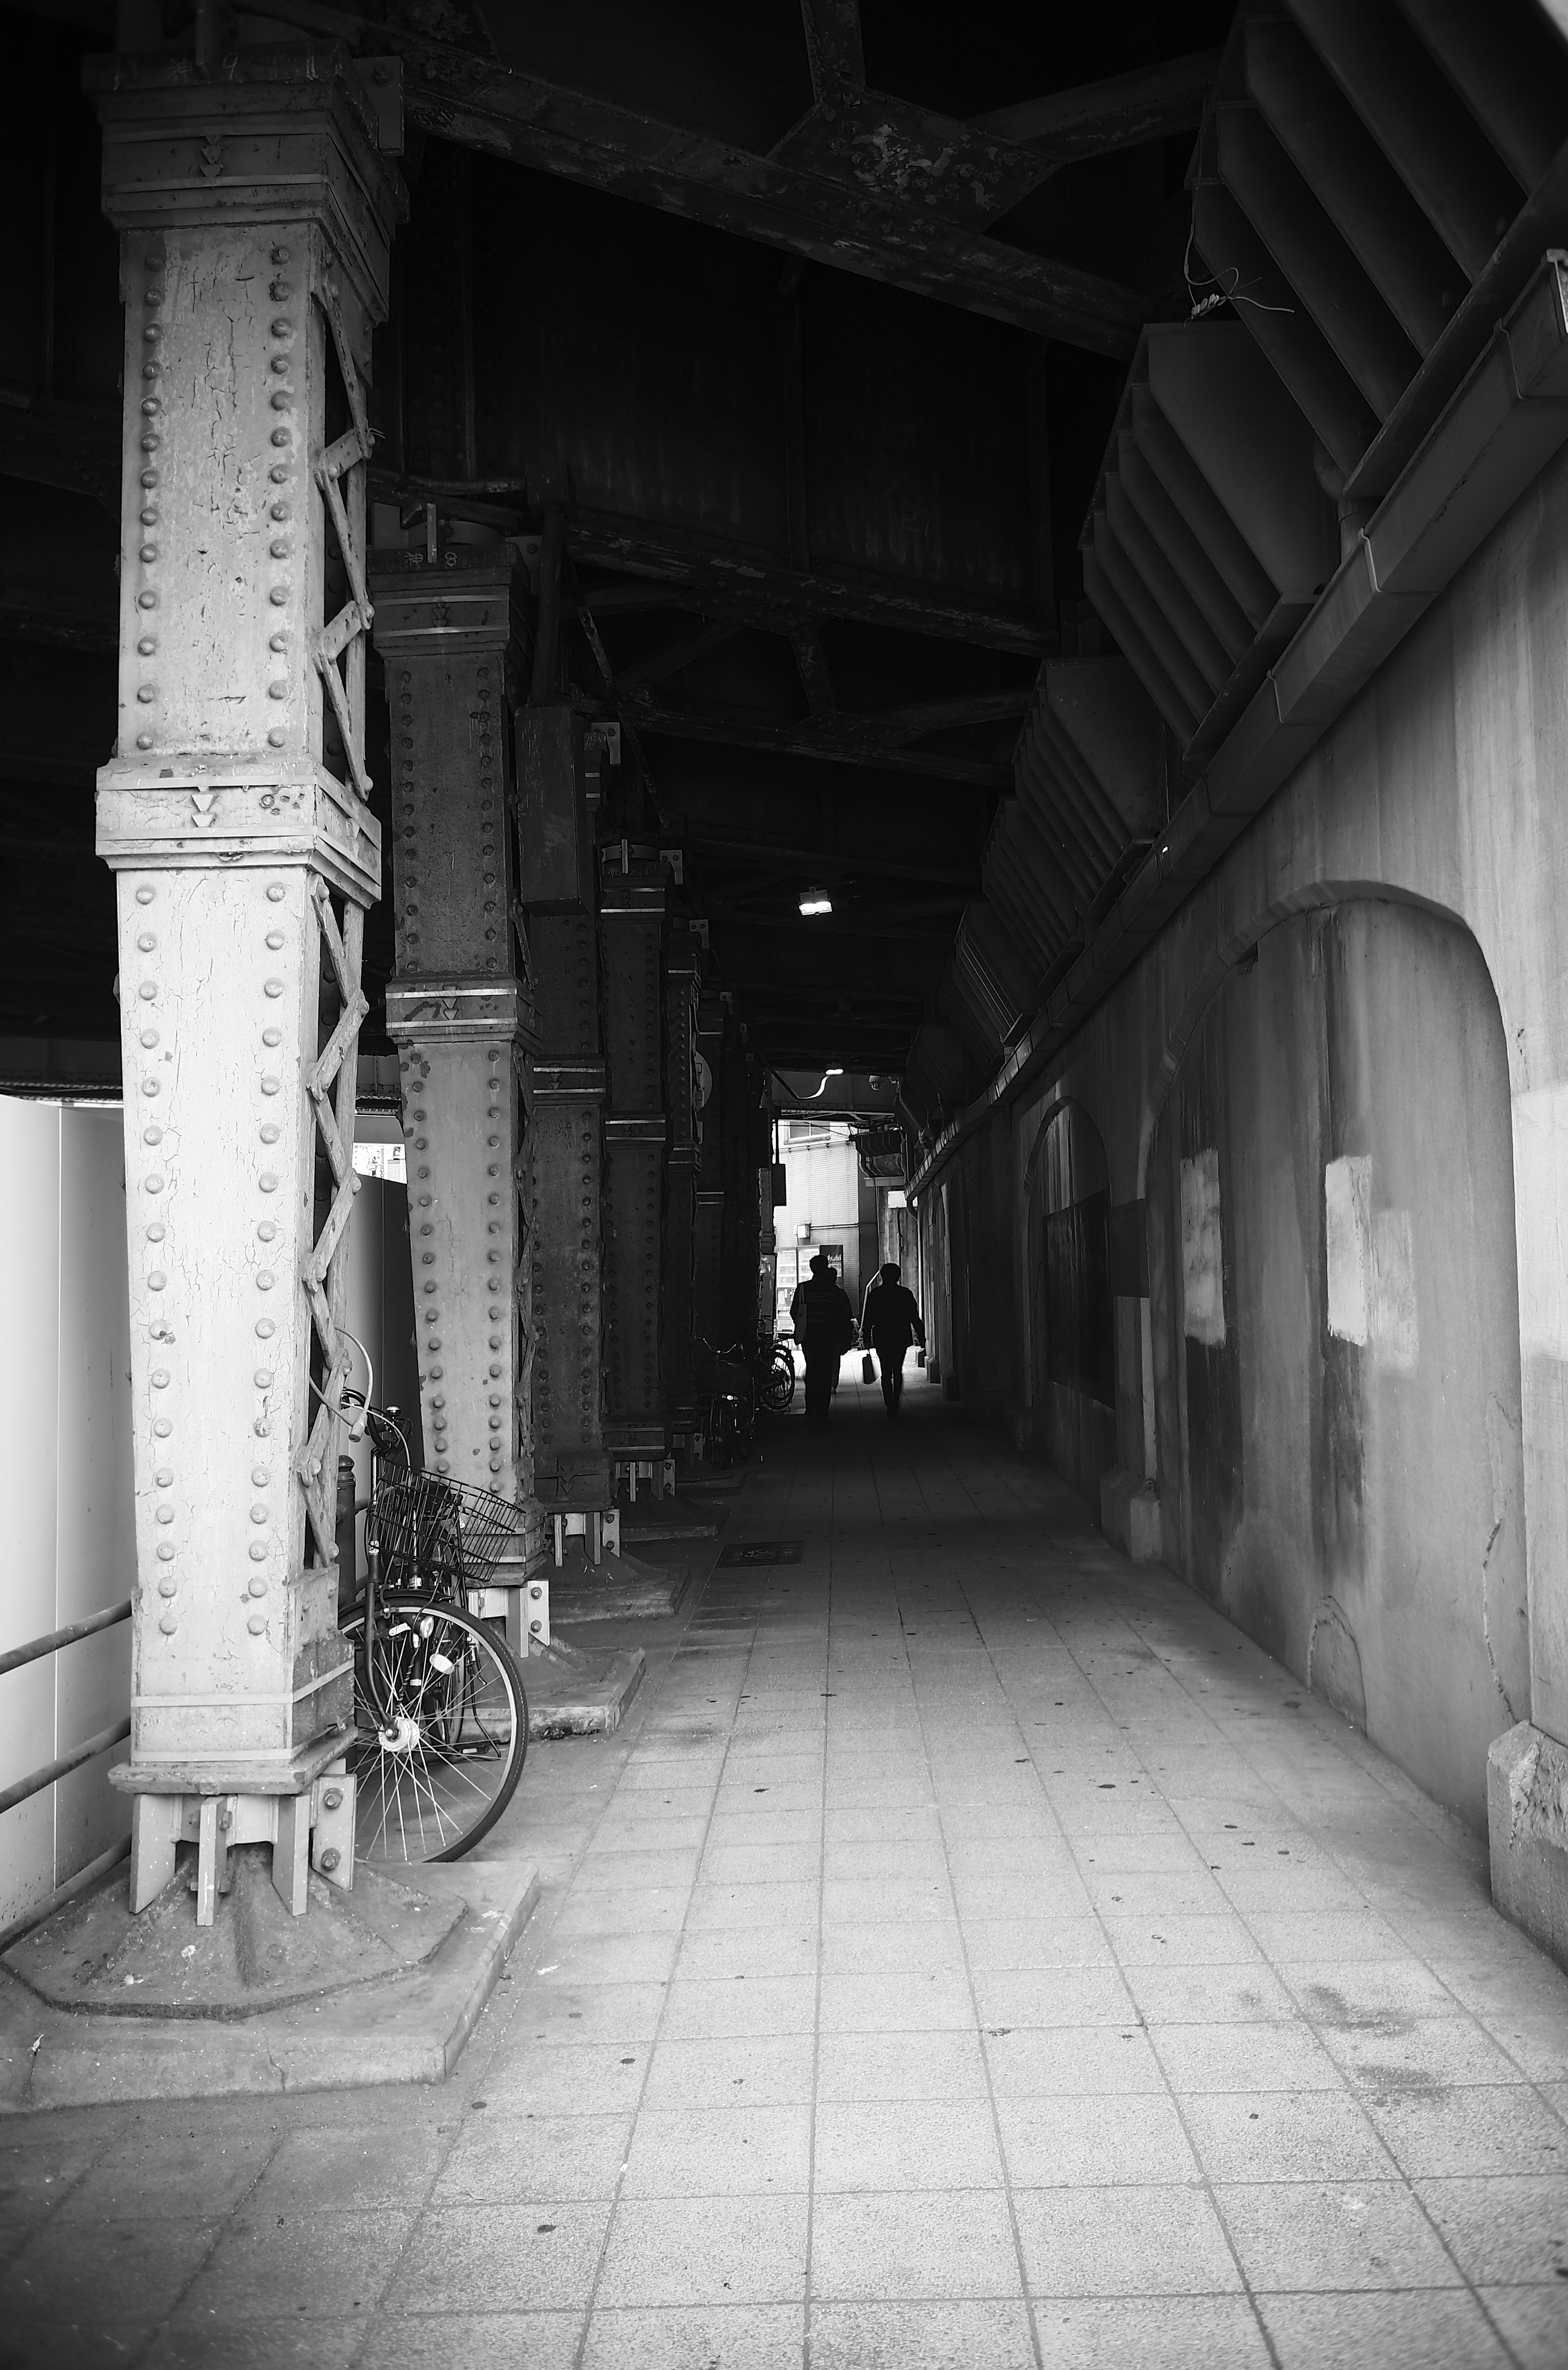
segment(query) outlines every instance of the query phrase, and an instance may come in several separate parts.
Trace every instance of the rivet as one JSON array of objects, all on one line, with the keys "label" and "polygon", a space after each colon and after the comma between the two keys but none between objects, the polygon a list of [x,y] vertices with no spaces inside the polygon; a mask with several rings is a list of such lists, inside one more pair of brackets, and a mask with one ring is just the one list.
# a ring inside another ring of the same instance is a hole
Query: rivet
[{"label": "rivet", "polygon": [[153,1387],[159,1389],[167,1387],[170,1379],[167,1370],[160,1368],[153,1372],[151,1378]]},{"label": "rivet", "polygon": [[281,1081],[277,1076],[270,1074],[262,1076],[260,1080],[260,1089],[263,1094],[269,1096],[276,1095],[280,1091]]},{"label": "rivet", "polygon": [[138,886],[134,893],[136,902],[144,905],[150,904],[154,900],[156,893],[151,885],[144,883]]},{"label": "rivet", "polygon": [[[271,442],[275,446],[287,446],[292,441],[290,431],[285,428],[280,427],[271,431]],[[282,482],[286,473],[276,469],[271,473],[275,482]]]},{"label": "rivet", "polygon": [[164,1614],[160,1618],[158,1626],[161,1632],[167,1635],[173,1635],[178,1628],[178,1617],[172,1610]]},{"label": "rivet", "polygon": [[157,546],[149,543],[142,546],[139,550],[139,558],[144,565],[151,565],[156,561],[158,555]]},{"label": "rivet", "polygon": [[138,994],[142,1000],[148,1001],[156,1000],[157,991],[156,984],[149,981],[142,983],[138,990]]},{"label": "rivet", "polygon": [[281,931],[274,930],[268,933],[265,941],[269,949],[275,950],[282,949],[285,942],[284,936]]},{"label": "rivet", "polygon": [[265,1615],[259,1612],[250,1616],[248,1621],[248,1629],[252,1636],[263,1635],[267,1627],[267,1619]]},{"label": "rivet", "polygon": [[173,1574],[166,1574],[160,1577],[158,1584],[159,1594],[166,1599],[174,1597],[178,1593],[179,1583]]},{"label": "rivet", "polygon": [[172,1433],[172,1421],[166,1416],[161,1416],[156,1420],[153,1428],[155,1434],[160,1438],[167,1438]]},{"label": "rivet", "polygon": [[157,1559],[167,1562],[171,1561],[176,1558],[177,1548],[170,1543],[166,1541],[159,1544],[156,1550]]},{"label": "rivet", "polygon": [[268,1589],[268,1582],[262,1575],[257,1574],[252,1576],[248,1583],[248,1591],[251,1598],[259,1598],[266,1595]]},{"label": "rivet", "polygon": [[268,687],[268,695],[270,698],[280,701],[287,698],[289,692],[289,685],[286,680],[280,679],[270,682]]},{"label": "rivet", "polygon": [[156,639],[149,635],[144,635],[139,639],[137,645],[138,654],[147,658],[155,654],[157,648]]},{"label": "rivet", "polygon": [[258,1225],[257,1232],[259,1238],[265,1242],[270,1242],[275,1238],[278,1232],[276,1225],[269,1220],[265,1220]]},{"label": "rivet", "polygon": [[165,1180],[161,1175],[154,1173],[148,1176],[144,1181],[144,1189],[151,1193],[160,1192],[163,1189]]},{"label": "rivet", "polygon": [[148,588],[143,590],[137,596],[137,605],[145,611],[156,607],[157,596],[155,592]]},{"label": "rivet", "polygon": [[154,736],[148,732],[141,732],[136,737],[136,745],[139,750],[149,751],[154,747]]},{"label": "rivet", "polygon": [[269,1485],[271,1477],[270,1469],[263,1467],[258,1467],[252,1469],[251,1479],[254,1486],[259,1488]]},{"label": "rivet", "polygon": [[[287,482],[290,473],[288,466],[283,465],[276,465],[269,469],[269,477],[273,484],[282,484]],[[278,431],[273,434],[272,443],[277,443],[286,441],[286,432]]]},{"label": "rivet", "polygon": [[263,994],[272,1000],[280,997],[284,992],[284,983],[279,978],[271,978],[263,983]]},{"label": "rivet", "polygon": [[273,1288],[275,1278],[271,1271],[263,1270],[259,1271],[256,1278],[257,1289],[263,1291],[269,1291]]},{"label": "rivet", "polygon": [[161,1271],[153,1271],[147,1277],[148,1287],[155,1291],[163,1291],[167,1285],[167,1274]]},{"label": "rivet", "polygon": [[160,1083],[156,1078],[149,1077],[143,1080],[142,1085],[142,1092],[147,1097],[156,1097],[160,1091]]},{"label": "rivet", "polygon": [[271,604],[276,606],[286,605],[291,596],[289,588],[283,584],[273,587],[269,595]]},{"label": "rivet", "polygon": [[281,653],[286,650],[288,646],[288,638],[285,633],[278,632],[269,638],[268,649],[275,653]]},{"label": "rivet", "polygon": [[291,259],[291,251],[289,247],[280,245],[271,249],[271,260],[274,265],[285,265]]},{"label": "rivet", "polygon": [[259,1339],[269,1339],[273,1335],[276,1329],[274,1322],[269,1318],[263,1318],[256,1322],[255,1332]]},{"label": "rivet", "polygon": [[274,728],[270,730],[267,735],[268,745],[276,749],[285,745],[286,734],[282,729]]},{"label": "rivet", "polygon": [[277,1124],[272,1122],[268,1122],[260,1129],[260,1137],[264,1144],[275,1144],[279,1139],[281,1132]]},{"label": "rivet", "polygon": [[278,903],[282,901],[286,893],[284,886],[277,882],[267,885],[266,895],[270,902]]},{"label": "rivet", "polygon": [[161,1242],[165,1237],[167,1230],[161,1222],[149,1225],[145,1230],[147,1239],[152,1242]]},{"label": "rivet", "polygon": [[160,482],[159,474],[155,468],[145,468],[140,472],[139,480],[144,489],[150,490],[156,488]]},{"label": "rivet", "polygon": [[265,1192],[276,1191],[278,1179],[274,1172],[265,1171],[260,1174],[258,1181],[260,1190]]},{"label": "rivet", "polygon": [[254,1380],[257,1388],[269,1389],[272,1386],[274,1377],[271,1370],[262,1367],[256,1369]]},{"label": "rivet", "polygon": [[154,1146],[161,1141],[163,1131],[160,1126],[153,1125],[143,1130],[144,1142]]},{"label": "rivet", "polygon": [[136,697],[139,704],[151,704],[156,697],[156,688],[151,683],[143,683],[137,686]]},{"label": "rivet", "polygon": [[282,1031],[275,1027],[269,1027],[262,1031],[262,1042],[269,1047],[276,1047],[282,1041]]}]

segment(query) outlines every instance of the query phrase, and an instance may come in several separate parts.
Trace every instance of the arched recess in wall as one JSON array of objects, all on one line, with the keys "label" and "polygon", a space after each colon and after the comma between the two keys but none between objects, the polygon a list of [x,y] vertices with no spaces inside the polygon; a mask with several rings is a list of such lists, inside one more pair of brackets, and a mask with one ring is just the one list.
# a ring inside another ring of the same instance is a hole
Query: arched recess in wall
[{"label": "arched recess in wall", "polygon": [[1035,1446],[1065,1478],[1098,1510],[1100,1477],[1116,1462],[1114,1322],[1109,1264],[1110,1177],[1103,1141],[1086,1107],[1074,1099],[1057,1102],[1043,1120],[1026,1172],[1029,1242],[1030,1331]]},{"label": "arched recess in wall", "polygon": [[1445,1803],[1484,1833],[1486,1747],[1529,1709],[1509,1064],[1496,995],[1476,939],[1454,918],[1383,893],[1297,910],[1255,935],[1256,955],[1189,1006],[1147,1140],[1150,1306],[1161,1514],[1167,1559]]}]

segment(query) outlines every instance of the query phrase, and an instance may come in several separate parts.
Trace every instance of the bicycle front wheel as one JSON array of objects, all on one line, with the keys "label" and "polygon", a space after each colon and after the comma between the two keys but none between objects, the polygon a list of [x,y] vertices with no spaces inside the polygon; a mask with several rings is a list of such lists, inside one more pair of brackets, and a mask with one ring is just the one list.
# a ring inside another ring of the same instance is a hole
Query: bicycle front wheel
[{"label": "bicycle front wheel", "polygon": [[760,1396],[763,1406],[772,1411],[781,1411],[790,1405],[794,1398],[797,1379],[793,1361],[788,1351],[781,1346],[775,1349],[760,1378]]},{"label": "bicycle front wheel", "polygon": [[367,1669],[363,1607],[340,1625],[354,1651],[355,1743],[347,1758],[356,1783],[356,1857],[406,1863],[456,1860],[491,1829],[516,1789],[526,1753],[528,1713],[522,1675],[512,1652],[478,1617],[458,1607],[409,1593],[377,1598],[375,1687]]}]

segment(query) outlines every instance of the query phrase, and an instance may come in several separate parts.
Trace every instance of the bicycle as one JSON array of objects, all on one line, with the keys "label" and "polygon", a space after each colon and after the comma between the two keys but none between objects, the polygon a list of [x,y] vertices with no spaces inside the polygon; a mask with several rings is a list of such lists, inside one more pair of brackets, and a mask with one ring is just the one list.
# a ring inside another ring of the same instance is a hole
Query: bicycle
[{"label": "bicycle", "polygon": [[339,1627],[354,1650],[354,1742],[347,1757],[356,1782],[356,1857],[418,1862],[455,1860],[473,1848],[494,1825],[516,1791],[526,1753],[529,1717],[522,1673],[513,1654],[474,1609],[470,1598],[489,1577],[518,1521],[518,1509],[493,1492],[414,1469],[407,1441],[393,1413],[371,1407],[368,1356],[366,1393],[344,1393],[344,1405],[359,1407],[349,1436],[370,1438],[374,1458],[372,1495],[366,1517],[367,1584]]},{"label": "bicycle", "polygon": [[755,1375],[744,1347],[737,1342],[721,1352],[699,1336],[697,1345],[709,1363],[710,1386],[701,1399],[706,1461],[723,1468],[749,1458],[755,1424],[757,1393]]},{"label": "bicycle", "polygon": [[754,1363],[754,1379],[758,1401],[763,1408],[774,1412],[783,1411],[793,1402],[798,1378],[789,1341],[775,1334],[759,1335]]}]

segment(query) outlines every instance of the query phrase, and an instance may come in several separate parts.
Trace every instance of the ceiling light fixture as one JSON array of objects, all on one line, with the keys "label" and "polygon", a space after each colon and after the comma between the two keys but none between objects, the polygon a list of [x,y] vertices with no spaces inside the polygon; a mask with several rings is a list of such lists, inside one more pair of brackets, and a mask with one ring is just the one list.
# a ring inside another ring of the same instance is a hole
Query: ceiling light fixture
[{"label": "ceiling light fixture", "polygon": [[803,917],[831,914],[833,910],[832,902],[829,892],[824,888],[813,886],[801,891],[799,900],[799,911]]}]

